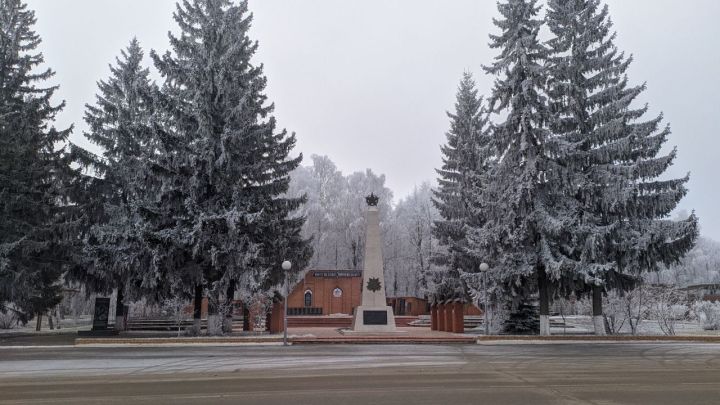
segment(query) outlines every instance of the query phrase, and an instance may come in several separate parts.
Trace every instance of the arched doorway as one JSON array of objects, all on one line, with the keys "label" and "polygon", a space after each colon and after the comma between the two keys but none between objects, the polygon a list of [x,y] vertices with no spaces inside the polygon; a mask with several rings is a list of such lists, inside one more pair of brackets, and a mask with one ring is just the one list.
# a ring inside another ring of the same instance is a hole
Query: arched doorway
[{"label": "arched doorway", "polygon": [[304,306],[305,308],[309,308],[313,306],[313,295],[311,290],[306,290],[304,294]]},{"label": "arched doorway", "polygon": [[343,290],[339,287],[335,287],[332,292],[331,303],[331,313],[333,314],[340,313],[344,313],[343,302]]}]

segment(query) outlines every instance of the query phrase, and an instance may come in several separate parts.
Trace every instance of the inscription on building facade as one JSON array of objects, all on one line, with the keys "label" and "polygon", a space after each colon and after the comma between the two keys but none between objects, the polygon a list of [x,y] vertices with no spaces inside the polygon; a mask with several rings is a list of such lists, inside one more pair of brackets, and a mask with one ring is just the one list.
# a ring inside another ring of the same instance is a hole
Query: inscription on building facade
[{"label": "inscription on building facade", "polygon": [[345,278],[358,277],[362,277],[362,271],[314,271],[312,276],[319,278]]}]

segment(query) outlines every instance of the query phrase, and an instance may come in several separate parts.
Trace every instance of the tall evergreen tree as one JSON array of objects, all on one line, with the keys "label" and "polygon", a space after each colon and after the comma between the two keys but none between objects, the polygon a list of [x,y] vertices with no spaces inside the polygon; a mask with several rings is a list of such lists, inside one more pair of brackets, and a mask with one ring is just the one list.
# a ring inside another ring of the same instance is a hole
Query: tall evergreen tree
[{"label": "tall evergreen tree", "polygon": [[494,22],[502,32],[498,35],[491,35],[491,47],[500,51],[494,63],[484,70],[497,77],[489,103],[491,112],[502,114],[504,121],[494,127],[490,145],[494,160],[480,187],[473,190],[474,198],[486,219],[478,226],[470,225],[468,234],[469,250],[480,260],[486,260],[490,265],[494,282],[503,287],[508,297],[515,297],[513,304],[517,307],[519,300],[537,291],[540,299],[541,334],[549,334],[549,302],[552,286],[564,278],[569,266],[563,242],[564,217],[569,203],[558,194],[558,184],[563,181],[563,168],[558,165],[557,156],[562,153],[563,143],[549,135],[547,128],[548,112],[546,93],[547,72],[544,67],[548,50],[537,38],[543,21],[537,17],[540,10],[537,0],[508,0],[497,5],[503,18]]},{"label": "tall evergreen tree", "polygon": [[205,286],[210,290],[210,310],[213,315],[217,312],[217,301],[221,291],[231,297],[235,286],[248,293],[267,291],[282,282],[281,261],[291,259],[295,268],[303,268],[311,255],[311,249],[300,233],[305,218],[290,216],[303,202],[305,198],[286,198],[290,172],[298,166],[302,157],[289,158],[296,137],[276,129],[276,122],[264,91],[266,83],[262,65],[257,66],[251,61],[258,45],[247,36],[253,18],[248,12],[246,0],[236,4],[229,0],[186,0],[177,6],[174,16],[181,30],[180,36],[169,35],[173,52],[152,56],[165,81],[159,106],[163,120],[159,158],[152,171],[162,180],[157,203],[147,209],[149,224],[147,234],[154,250],[153,264],[158,271],[167,273],[171,285],[197,296]]},{"label": "tall evergreen tree", "polygon": [[118,316],[122,316],[123,297],[130,294],[133,299],[150,294],[160,282],[154,273],[149,272],[151,256],[142,236],[142,219],[139,210],[156,190],[148,181],[153,179],[148,173],[149,164],[157,159],[157,140],[153,126],[155,85],[149,80],[149,70],[142,66],[143,52],[139,42],[134,39],[110,68],[111,75],[107,80],[98,82],[99,93],[94,105],[86,105],[85,120],[89,128],[86,137],[102,149],[101,157],[75,148],[77,158],[89,171],[83,200],[84,217],[88,226],[84,239],[85,263],[73,276],[90,287],[92,291],[106,293],[115,288],[118,292]]},{"label": "tall evergreen tree", "polygon": [[12,302],[25,321],[33,312],[38,316],[58,303],[60,292],[59,279],[68,268],[70,252],[65,248],[72,225],[69,213],[72,208],[67,198],[67,186],[77,172],[71,169],[69,155],[62,146],[72,129],[58,130],[52,126],[55,117],[64,107],[64,102],[56,105],[50,101],[58,86],[46,87],[42,84],[55,75],[51,69],[37,70],[44,61],[42,54],[35,52],[42,39],[31,28],[37,22],[34,14],[21,0],[0,0],[0,310],[6,310],[8,302]]},{"label": "tall evergreen tree", "polygon": [[632,60],[616,49],[607,5],[602,7],[600,0],[550,0],[546,21],[554,37],[548,42],[552,54],[549,59],[551,126],[554,136],[563,140],[566,147],[560,159],[571,175],[567,184],[567,194],[576,200],[576,209],[572,214],[572,234],[577,281],[593,291],[596,332],[604,335],[600,295],[603,289],[626,288],[640,277],[641,272],[658,270],[658,263],[674,264],[693,246],[698,230],[696,217],[692,214],[686,221],[672,221],[666,218],[686,193],[687,176],[679,179],[658,180],[677,156],[675,150],[666,155],[659,154],[670,133],[669,125],[661,129],[662,115],[643,122],[648,106],[636,108],[631,105],[645,89],[645,85],[629,87],[626,72]]},{"label": "tall evergreen tree", "polygon": [[466,71],[459,85],[457,93],[454,113],[447,113],[451,121],[450,130],[446,133],[447,143],[440,148],[444,159],[442,167],[436,170],[438,177],[438,188],[434,192],[433,202],[442,218],[434,222],[433,235],[444,249],[432,259],[443,270],[432,270],[426,277],[435,299],[442,300],[464,295],[464,289],[460,279],[460,271],[469,272],[477,270],[478,262],[475,258],[467,254],[466,225],[471,224],[478,227],[482,222],[482,212],[474,210],[470,190],[478,188],[477,183],[487,168],[488,163],[485,154],[489,134],[488,121],[483,104],[483,97],[479,96],[472,75]]}]

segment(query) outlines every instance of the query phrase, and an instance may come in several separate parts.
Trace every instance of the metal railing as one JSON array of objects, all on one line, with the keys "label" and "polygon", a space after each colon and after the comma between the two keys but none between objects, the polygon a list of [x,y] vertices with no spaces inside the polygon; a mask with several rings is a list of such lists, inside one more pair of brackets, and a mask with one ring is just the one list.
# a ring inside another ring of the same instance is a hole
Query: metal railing
[{"label": "metal railing", "polygon": [[290,307],[287,311],[287,316],[304,316],[311,315],[315,316],[319,315],[323,315],[323,311],[322,308],[312,307],[296,307],[294,308]]}]

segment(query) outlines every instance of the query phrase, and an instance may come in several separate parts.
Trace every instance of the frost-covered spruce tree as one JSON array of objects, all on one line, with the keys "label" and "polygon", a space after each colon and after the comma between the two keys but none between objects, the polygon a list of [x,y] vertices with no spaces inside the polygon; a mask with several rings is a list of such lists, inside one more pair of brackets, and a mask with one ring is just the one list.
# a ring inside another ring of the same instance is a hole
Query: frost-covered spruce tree
[{"label": "frost-covered spruce tree", "polygon": [[693,214],[685,221],[673,221],[666,218],[686,193],[687,176],[680,179],[658,180],[675,159],[676,151],[660,156],[660,150],[670,133],[669,127],[661,128],[662,115],[643,122],[647,107],[633,108],[632,103],[645,89],[645,85],[629,87],[626,72],[633,58],[627,58],[616,48],[607,6],[601,6],[600,0],[549,0],[547,21],[553,37],[548,43],[551,49],[549,64],[552,132],[567,146],[562,157],[563,166],[570,168],[568,192],[577,201],[570,228],[573,232],[576,281],[593,292],[596,334],[605,334],[601,304],[601,291],[616,288],[627,288],[637,280],[643,271],[657,271],[659,263],[674,264],[692,247],[698,231],[697,220]]},{"label": "frost-covered spruce tree", "polygon": [[72,209],[65,189],[78,173],[70,167],[69,155],[66,149],[57,147],[66,143],[71,128],[59,130],[52,126],[55,117],[64,107],[64,102],[54,105],[51,99],[58,87],[44,84],[55,74],[52,70],[40,68],[44,61],[43,55],[36,50],[42,39],[32,30],[36,20],[34,13],[20,0],[0,0],[0,311],[6,311],[10,302],[24,323],[32,315],[41,316],[46,310],[58,304],[61,291],[60,277],[68,268],[72,254],[68,242],[73,226],[69,213]]},{"label": "frost-covered spruce tree", "polygon": [[157,141],[153,127],[155,86],[149,78],[149,70],[143,66],[143,50],[135,38],[116,60],[116,66],[110,66],[110,75],[105,81],[99,81],[95,104],[86,106],[85,120],[89,128],[84,136],[101,148],[101,156],[96,156],[85,151],[76,150],[77,159],[89,170],[86,198],[83,205],[88,226],[84,236],[85,264],[80,271],[70,275],[87,285],[92,291],[106,294],[116,287],[118,294],[117,316],[122,318],[124,296],[137,299],[151,293],[158,281],[154,275],[146,271],[150,266],[151,257],[141,234],[142,219],[138,211],[146,199],[153,199],[154,187],[146,181],[153,178],[147,174],[151,162],[156,159]]},{"label": "frost-covered spruce tree", "polygon": [[540,299],[541,335],[549,334],[549,303],[552,286],[564,280],[569,269],[564,218],[570,204],[562,198],[560,186],[563,176],[562,168],[557,163],[557,156],[562,153],[562,146],[547,130],[548,111],[546,93],[547,72],[544,67],[548,49],[538,40],[538,33],[543,23],[537,16],[540,10],[536,0],[508,0],[497,5],[503,18],[494,22],[501,30],[500,35],[491,35],[491,46],[500,51],[493,64],[485,68],[488,73],[497,76],[494,88],[488,101],[490,110],[505,120],[494,126],[490,144],[493,155],[493,162],[480,185],[472,190],[472,199],[483,210],[484,222],[478,226],[469,226],[468,236],[469,250],[479,260],[487,261],[491,268],[491,277],[512,300],[513,306],[537,291]]},{"label": "frost-covered spruce tree", "polygon": [[436,170],[438,177],[438,187],[433,193],[433,203],[437,209],[441,219],[434,221],[432,233],[442,247],[442,251],[434,255],[433,262],[438,265],[438,269],[433,268],[426,276],[430,294],[436,301],[465,295],[460,276],[461,271],[470,272],[476,271],[479,264],[475,258],[467,254],[465,228],[469,223],[477,226],[482,223],[482,212],[472,210],[473,204],[469,192],[473,183],[477,182],[487,168],[487,162],[484,155],[488,136],[488,122],[483,104],[483,97],[479,96],[472,74],[465,72],[458,88],[454,113],[447,112],[451,122],[450,129],[446,134],[447,142],[441,148],[443,159],[442,167]]},{"label": "frost-covered spruce tree", "polygon": [[252,20],[245,0],[236,4],[229,0],[192,0],[178,4],[174,17],[181,30],[179,35],[170,35],[172,51],[162,55],[153,54],[155,64],[165,80],[159,105],[163,115],[161,157],[153,170],[163,181],[157,204],[148,216],[153,222],[148,233],[155,249],[154,264],[159,272],[167,272],[170,284],[187,293],[194,292],[197,298],[205,287],[209,291],[210,329],[217,324],[218,302],[222,293],[231,298],[236,287],[245,295],[270,292],[283,281],[280,263],[288,258],[296,269],[302,269],[311,256],[311,247],[301,234],[304,217],[289,215],[303,203],[304,198],[286,198],[290,172],[298,166],[303,156],[289,157],[295,142],[295,136],[276,129],[276,120],[271,115],[273,108],[264,93],[266,82],[262,66],[251,61],[258,45],[247,36]]}]

